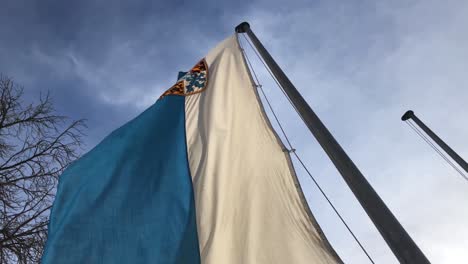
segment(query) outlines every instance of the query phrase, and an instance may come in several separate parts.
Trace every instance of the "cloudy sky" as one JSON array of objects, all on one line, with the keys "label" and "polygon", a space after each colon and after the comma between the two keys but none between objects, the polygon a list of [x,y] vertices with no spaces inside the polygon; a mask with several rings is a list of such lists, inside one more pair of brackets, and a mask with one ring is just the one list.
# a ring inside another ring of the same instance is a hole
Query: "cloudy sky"
[{"label": "cloudy sky", "polygon": [[[436,1],[432,0],[371,1],[253,0],[228,4],[213,0],[189,1],[46,1],[3,0],[0,9],[0,72],[13,78],[25,88],[27,100],[35,100],[41,92],[50,91],[58,111],[75,119],[86,118],[89,126],[86,149],[90,149],[113,130],[137,115],[155,101],[161,93],[173,84],[179,70],[187,70],[216,44],[233,33],[234,26],[243,21],[249,21],[254,31],[404,226],[432,263],[468,263],[468,182],[464,180],[401,121],[400,116],[410,108],[462,156],[468,158],[468,125],[466,121],[468,90],[468,2],[461,0]],[[310,169],[377,263],[398,263],[324,153],[267,75],[257,62],[255,67],[268,94],[294,145]],[[300,179],[311,207],[333,246],[346,263],[369,263],[364,255],[304,172],[297,166]]]}]

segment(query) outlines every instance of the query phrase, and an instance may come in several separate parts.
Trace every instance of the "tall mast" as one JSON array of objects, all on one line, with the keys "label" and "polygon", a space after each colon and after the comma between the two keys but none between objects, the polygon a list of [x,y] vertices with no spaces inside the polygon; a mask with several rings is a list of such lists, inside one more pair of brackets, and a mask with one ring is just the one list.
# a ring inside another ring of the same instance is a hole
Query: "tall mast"
[{"label": "tall mast", "polygon": [[385,204],[359,170],[311,108],[255,35],[247,22],[243,22],[236,27],[236,33],[246,33],[249,37],[267,65],[295,107],[309,129],[329,157],[344,179],[380,233],[399,261],[406,264],[420,264],[430,263],[426,257]]},{"label": "tall mast", "polygon": [[415,115],[413,111],[409,110],[403,115],[401,119],[405,121],[412,119],[416,125],[417,125],[436,143],[462,168],[468,173],[468,163],[451,148],[439,137],[428,127]]}]

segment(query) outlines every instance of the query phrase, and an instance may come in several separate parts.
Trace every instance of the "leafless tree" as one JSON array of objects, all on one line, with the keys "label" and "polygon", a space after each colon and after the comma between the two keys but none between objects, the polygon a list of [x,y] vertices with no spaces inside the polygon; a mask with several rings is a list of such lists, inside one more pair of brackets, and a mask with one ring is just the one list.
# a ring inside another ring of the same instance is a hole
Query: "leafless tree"
[{"label": "leafless tree", "polygon": [[0,75],[0,240],[0,263],[4,264],[15,263],[39,263],[47,235],[48,218],[59,176],[67,165],[78,157],[82,142],[83,130],[85,126],[83,120],[71,122],[66,117],[56,114],[48,94],[39,98],[36,104],[25,104],[23,98],[23,89],[17,85],[9,78]]}]

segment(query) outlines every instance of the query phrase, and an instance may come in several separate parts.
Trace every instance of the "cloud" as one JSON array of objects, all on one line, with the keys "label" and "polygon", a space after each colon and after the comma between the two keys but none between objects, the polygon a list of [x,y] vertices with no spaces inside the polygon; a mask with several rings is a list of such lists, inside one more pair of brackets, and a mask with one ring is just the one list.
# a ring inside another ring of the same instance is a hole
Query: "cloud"
[{"label": "cloud", "polygon": [[[464,33],[467,22],[468,5],[460,2],[439,3],[435,1],[390,2],[384,3],[337,3],[333,2],[292,10],[278,20],[275,11],[253,11],[250,15],[253,29],[299,89],[363,172],[374,187],[433,263],[463,263],[468,257],[462,250],[466,245],[468,210],[462,203],[468,198],[468,185],[399,119],[406,110],[413,109],[463,156],[468,157],[468,149],[464,148],[468,126],[463,124],[468,80],[464,73],[467,66],[468,39]],[[273,83],[265,81],[270,95],[297,148],[307,160],[316,176],[378,263],[397,263],[394,258],[347,188],[318,146],[292,111],[286,112],[287,104]],[[346,233],[329,209],[316,204],[323,201],[306,176],[302,173],[300,177],[312,208],[333,244],[347,263],[365,263],[358,248],[353,246],[354,242],[346,237]],[[269,75],[262,73],[260,79],[267,80]]]},{"label": "cloud", "polygon": [[[37,96],[39,90],[50,89],[60,112],[75,118],[87,118],[90,129],[88,143],[90,148],[111,131],[129,120],[155,101],[163,91],[172,85],[179,70],[187,70],[212,47],[233,32],[233,28],[241,21],[248,20],[254,31],[391,209],[433,263],[463,263],[467,261],[468,209],[463,201],[468,200],[468,185],[398,118],[410,107],[450,145],[464,157],[468,157],[466,138],[468,127],[464,122],[467,110],[468,80],[465,73],[468,65],[468,36],[465,32],[468,21],[468,4],[462,1],[342,1],[275,1],[259,0],[221,5],[215,1],[189,2],[175,1],[165,4],[150,1],[76,2],[44,1],[34,6],[18,0],[6,2],[0,12],[0,35],[5,36],[0,47],[0,71],[12,76],[25,86],[29,97]],[[294,145],[311,170],[377,263],[398,263],[329,160],[259,63],[253,62],[259,77]],[[365,257],[303,171],[296,166],[303,187],[312,209],[331,242],[346,263],[367,263]]]}]

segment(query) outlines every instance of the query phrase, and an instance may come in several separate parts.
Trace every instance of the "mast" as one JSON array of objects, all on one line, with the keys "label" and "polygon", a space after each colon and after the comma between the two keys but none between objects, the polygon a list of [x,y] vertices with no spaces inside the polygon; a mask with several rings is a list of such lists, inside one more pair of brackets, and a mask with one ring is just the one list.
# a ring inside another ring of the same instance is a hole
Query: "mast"
[{"label": "mast", "polygon": [[295,107],[309,129],[329,157],[372,221],[400,263],[411,264],[420,264],[430,263],[426,257],[385,204],[359,170],[311,108],[255,35],[247,22],[243,22],[236,27],[236,33],[246,33],[249,37],[267,65]]},{"label": "mast", "polygon": [[401,117],[402,121],[406,121],[410,119],[412,119],[416,125],[417,125],[436,143],[462,168],[468,173],[468,163],[451,148],[439,137],[428,127],[415,115],[413,111],[409,110]]}]

